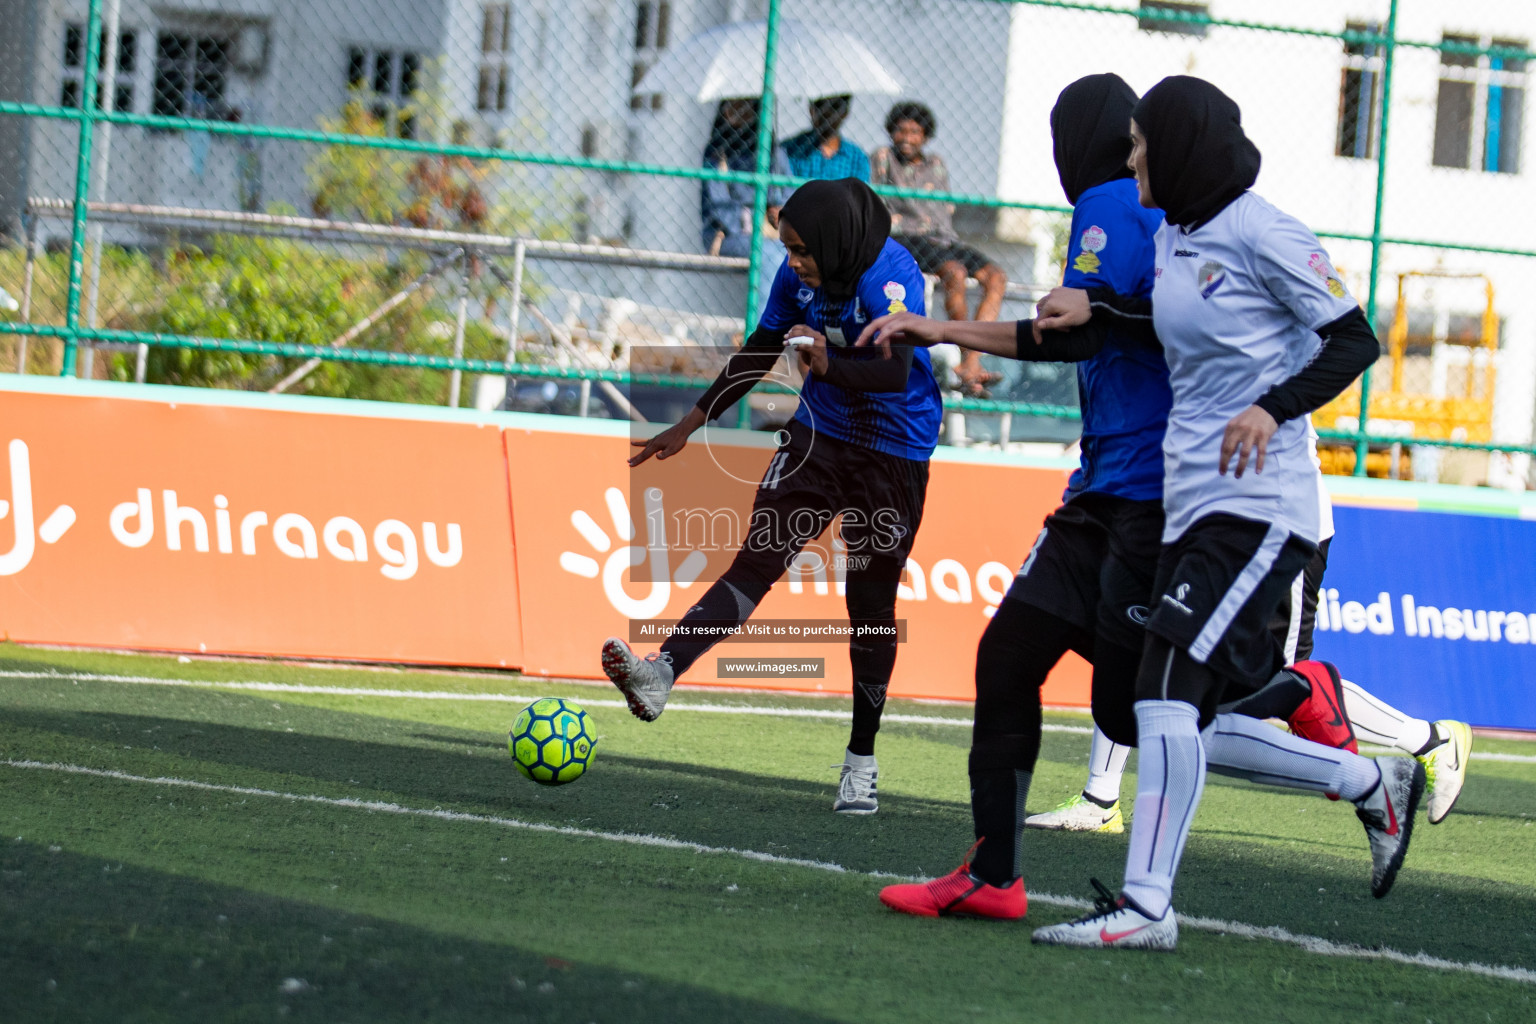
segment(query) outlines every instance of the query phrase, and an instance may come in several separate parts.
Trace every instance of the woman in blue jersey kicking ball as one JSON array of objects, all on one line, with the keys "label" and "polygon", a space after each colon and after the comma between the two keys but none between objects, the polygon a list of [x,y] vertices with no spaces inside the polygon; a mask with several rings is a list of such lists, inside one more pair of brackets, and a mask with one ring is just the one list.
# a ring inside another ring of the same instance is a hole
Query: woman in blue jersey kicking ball
[{"label": "woman in blue jersey kicking ball", "polygon": [[889,312],[924,311],[924,282],[912,256],[890,237],[890,216],[880,197],[858,179],[808,181],[787,200],[780,214],[780,235],[789,255],[775,278],[760,324],[684,420],[638,446],[630,466],[679,453],[696,430],[728,409],[770,371],[789,345],[796,348],[806,377],[797,411],[757,490],[746,541],[725,573],[688,612],[660,650],[641,658],[620,638],[609,638],[602,647],[602,666],[638,718],[651,722],[661,714],[674,682],[718,641],[744,623],[801,550],[839,516],[846,551],[869,557],[848,560],[845,588],[848,614],[856,635],[849,641],[853,680],[852,727],[833,810],[866,815],[877,811],[875,740],[897,651],[894,627],[897,588],[922,517],[930,462],[942,420],[941,399],[927,350],[898,345],[885,352],[851,347],[868,321]]}]

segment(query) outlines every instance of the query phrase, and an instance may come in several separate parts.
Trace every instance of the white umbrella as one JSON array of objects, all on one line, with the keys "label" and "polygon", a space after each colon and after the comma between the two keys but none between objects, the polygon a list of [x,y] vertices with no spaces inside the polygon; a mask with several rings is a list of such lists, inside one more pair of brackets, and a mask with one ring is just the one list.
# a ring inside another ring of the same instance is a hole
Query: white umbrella
[{"label": "white umbrella", "polygon": [[[765,59],[767,27],[764,20],[723,25],[691,37],[664,54],[637,85],[635,92],[690,96],[702,104],[723,99],[756,97],[762,94],[762,75]],[[846,94],[900,94],[904,86],[861,41],[845,32],[791,20],[779,22],[775,68],[775,93],[780,97],[809,98]]]}]

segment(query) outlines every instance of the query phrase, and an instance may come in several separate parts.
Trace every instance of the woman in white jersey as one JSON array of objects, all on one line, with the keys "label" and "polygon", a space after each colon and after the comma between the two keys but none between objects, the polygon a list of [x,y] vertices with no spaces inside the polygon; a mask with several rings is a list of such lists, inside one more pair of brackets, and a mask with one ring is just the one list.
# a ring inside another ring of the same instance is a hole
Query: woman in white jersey
[{"label": "woman in white jersey", "polygon": [[[1217,705],[1264,686],[1273,663],[1268,621],[1320,540],[1320,481],[1309,459],[1306,414],[1337,395],[1378,357],[1379,343],[1312,232],[1249,190],[1258,175],[1260,155],[1242,131],[1237,105],[1208,82],[1180,75],[1163,80],[1143,97],[1133,112],[1131,160],[1142,204],[1166,213],[1155,240],[1153,317],[1170,370],[1173,401],[1163,448],[1165,528],[1136,694],[1141,767],[1124,887],[1085,918],[1035,931],[1034,941],[1068,945],[1173,949],[1178,935],[1171,902],[1173,880],[1203,787],[1207,746],[1229,742],[1225,729],[1268,729],[1260,722],[1210,727]],[[1424,768],[1411,758],[1367,759],[1270,730],[1271,777],[1326,790],[1357,804],[1373,850],[1373,895],[1386,895],[1401,864],[1424,783]]]}]

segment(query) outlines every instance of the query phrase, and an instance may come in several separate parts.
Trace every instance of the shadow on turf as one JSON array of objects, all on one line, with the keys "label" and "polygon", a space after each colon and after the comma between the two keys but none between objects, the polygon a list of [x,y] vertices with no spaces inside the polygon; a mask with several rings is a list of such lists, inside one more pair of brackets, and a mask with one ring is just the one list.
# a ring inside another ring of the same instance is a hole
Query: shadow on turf
[{"label": "shadow on turf", "polygon": [[[231,695],[182,693],[176,708],[189,719],[82,710],[3,709],[0,717],[12,730],[3,755],[65,760],[152,775],[179,774],[211,782],[263,786],[295,792],[397,800],[603,830],[662,835],[695,842],[840,863],[854,870],[936,875],[954,868],[970,839],[970,810],[959,803],[887,795],[877,816],[854,818],[830,813],[832,775],[825,785],[697,764],[601,753],[592,776],[572,786],[548,789],[518,778],[498,736],[438,727],[429,735],[432,745],[483,740],[483,751],[425,746],[419,724],[290,704],[280,713],[296,732],[189,718],[270,716],[272,703]],[[1365,857],[1342,858],[1319,846],[1300,854],[1289,844],[1236,839],[1196,831],[1186,850],[1176,903],[1180,912],[1285,928],[1342,942],[1536,968],[1536,896],[1522,886],[1414,869],[1412,855],[1393,894],[1382,902],[1369,897]],[[1088,897],[1090,875],[1112,884],[1123,874],[1124,836],[1028,832],[1023,852],[1025,878],[1031,890]],[[1274,791],[1265,797],[1283,802],[1318,798]],[[1533,802],[1528,784],[1522,804]]]},{"label": "shadow on turf", "polygon": [[0,950],[6,1020],[75,1022],[141,1020],[201,1022],[283,1016],[288,1020],[352,1021],[439,1020],[582,1024],[589,1021],[742,1022],[821,1021],[827,1018],[611,969],[553,959],[531,950],[451,936],[371,916],[346,913],[178,875],[7,841],[0,848],[0,926],[7,938]]}]

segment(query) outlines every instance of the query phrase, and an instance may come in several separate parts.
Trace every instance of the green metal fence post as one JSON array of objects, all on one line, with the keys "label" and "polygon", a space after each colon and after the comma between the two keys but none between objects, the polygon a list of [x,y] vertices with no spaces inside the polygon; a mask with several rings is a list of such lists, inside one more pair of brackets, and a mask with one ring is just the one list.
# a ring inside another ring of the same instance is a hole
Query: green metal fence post
[{"label": "green metal fence post", "polygon": [[[1378,287],[1383,241],[1382,227],[1389,130],[1391,111],[1392,79],[1395,55],[1398,0],[1391,0],[1387,25],[1383,63],[1381,116],[1377,160],[1377,180],[1371,239],[1371,259],[1366,312],[1367,318],[1374,330],[1376,323]],[[1361,378],[1361,393],[1356,446],[1356,463],[1352,475],[1365,477],[1367,468],[1369,409],[1372,371],[1368,368]]]},{"label": "green metal fence post", "polygon": [[86,31],[83,80],[80,100],[85,116],[78,121],[79,129],[77,164],[65,322],[67,330],[65,334],[61,376],[71,376],[75,373],[80,316],[86,225],[94,115],[97,111],[96,98],[101,29],[101,0],[89,0]]},{"label": "green metal fence post", "polygon": [[[765,46],[762,92],[760,98],[754,181],[753,228],[749,263],[743,337],[755,329],[760,302],[763,237],[774,139],[775,91],[775,70],[779,17],[779,0],[769,0],[766,17]],[[744,429],[750,427],[750,409],[744,396],[738,404],[737,426]]]},{"label": "green metal fence post", "polygon": [[744,315],[745,330],[749,331],[755,327],[759,303],[763,237],[763,227],[767,211],[768,181],[774,144],[775,70],[779,22],[779,0],[769,0],[766,18],[766,33],[762,93],[760,99],[754,187],[752,244],[749,262],[747,297]]}]

